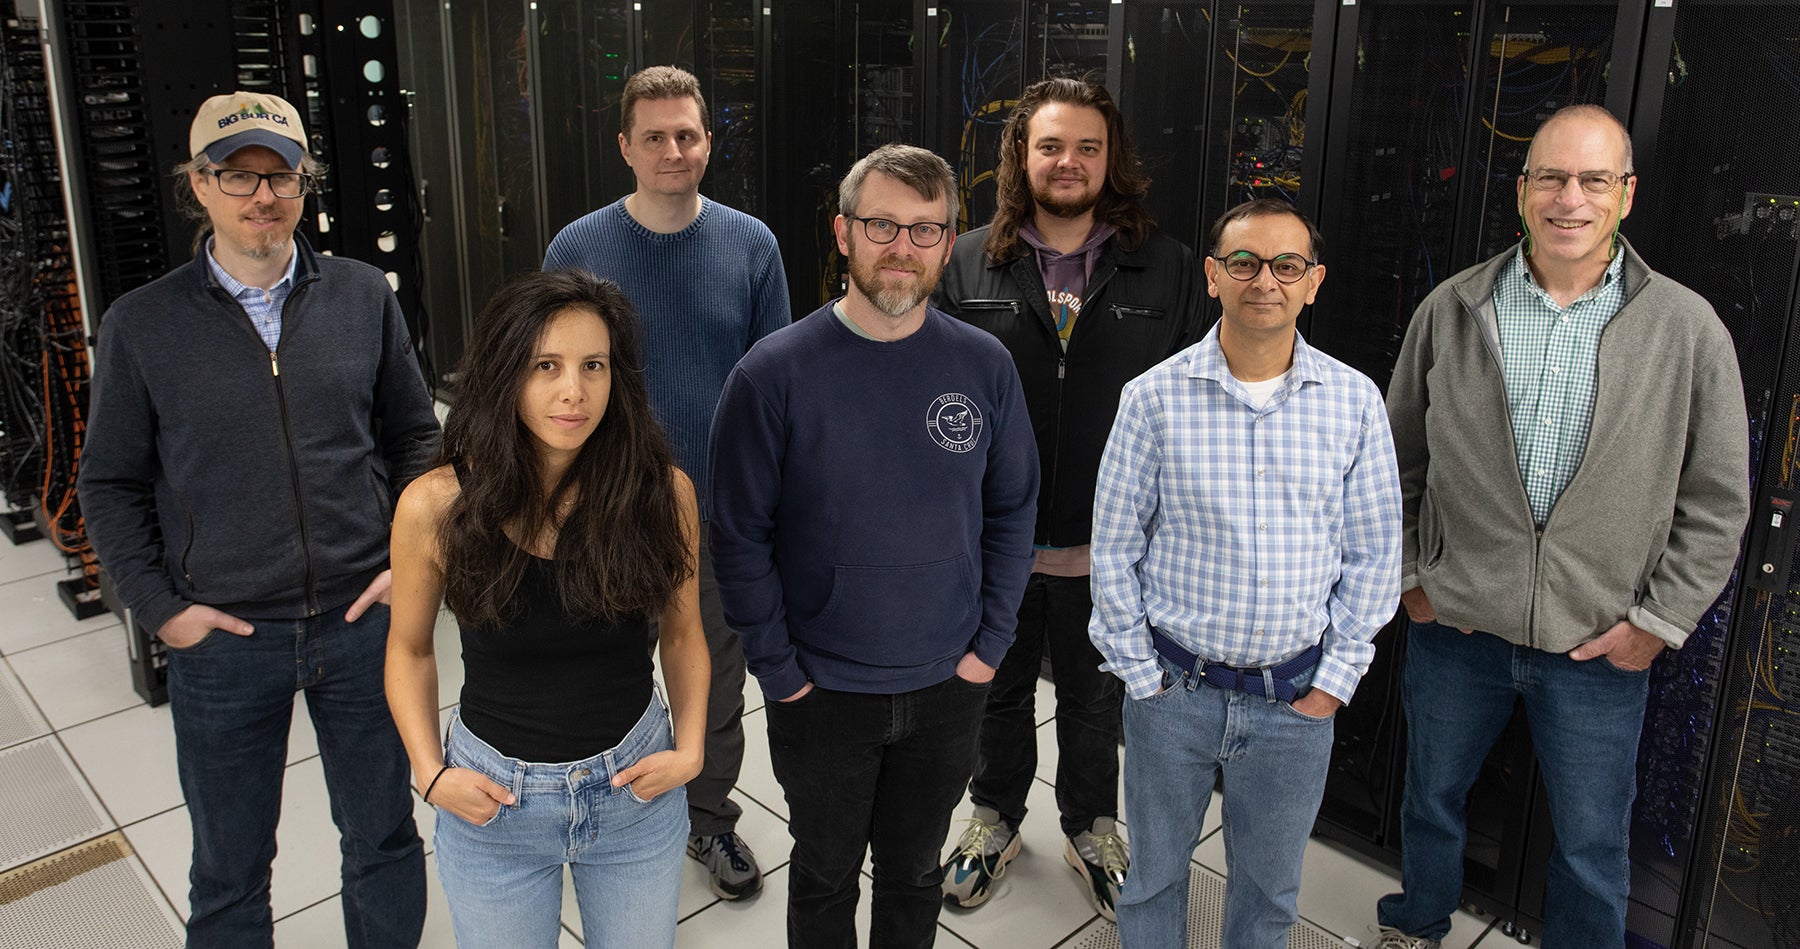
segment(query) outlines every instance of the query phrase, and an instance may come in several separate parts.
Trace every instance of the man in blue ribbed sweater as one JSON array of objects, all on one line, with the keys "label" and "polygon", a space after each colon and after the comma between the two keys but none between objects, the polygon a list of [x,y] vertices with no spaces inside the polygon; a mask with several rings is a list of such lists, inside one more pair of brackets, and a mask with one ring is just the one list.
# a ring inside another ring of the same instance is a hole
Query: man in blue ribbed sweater
[{"label": "man in blue ribbed sweater", "polygon": [[743,636],[749,667],[765,691],[771,761],[790,808],[793,839],[787,939],[795,949],[854,949],[859,867],[872,846],[874,873],[870,946],[930,947],[941,905],[937,852],[973,767],[975,739],[991,679],[1014,635],[1018,607],[1030,569],[1038,474],[1035,440],[1018,376],[1008,352],[993,336],[925,306],[954,241],[955,185],[948,165],[925,149],[890,144],[859,161],[842,183],[834,236],[853,277],[847,296],[772,335],[747,354],[725,383],[712,434],[713,554],[726,617]]},{"label": "man in blue ribbed sweater", "polygon": [[[642,317],[646,332],[646,371],[650,397],[682,467],[698,486],[705,484],[709,428],[723,382],[734,365],[756,341],[792,320],[783,264],[773,234],[758,219],[701,196],[698,189],[710,154],[711,132],[705,103],[695,76],[674,67],[650,67],[631,76],[623,90],[620,150],[636,177],[637,191],[566,226],[548,246],[543,268],[580,267],[619,284]],[[701,609],[713,666],[703,771],[687,786],[690,822],[689,853],[707,867],[712,892],[728,901],[755,894],[763,882],[755,857],[734,830],[742,808],[728,797],[742,765],[745,668],[741,642],[722,616],[703,529],[700,569]]]}]

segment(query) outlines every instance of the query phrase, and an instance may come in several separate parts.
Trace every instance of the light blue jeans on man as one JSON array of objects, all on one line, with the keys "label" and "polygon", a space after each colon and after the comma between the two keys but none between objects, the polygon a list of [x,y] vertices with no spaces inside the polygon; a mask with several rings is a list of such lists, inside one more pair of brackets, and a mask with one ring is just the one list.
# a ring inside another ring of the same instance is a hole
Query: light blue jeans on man
[{"label": "light blue jeans on man", "polygon": [[490,823],[478,827],[440,808],[435,831],[436,862],[460,949],[533,949],[558,945],[564,866],[570,866],[587,947],[673,947],[678,913],[678,898],[688,825],[685,788],[674,788],[645,803],[628,786],[613,788],[612,777],[644,756],[673,747],[668,712],[655,696],[641,718],[615,748],[581,761],[551,764],[529,763],[502,755],[453,718],[446,742],[446,762],[477,771],[513,791],[518,803],[502,807]]},{"label": "light blue jeans on man", "polygon": [[1544,783],[1556,842],[1546,871],[1544,949],[1617,949],[1624,944],[1629,878],[1629,822],[1635,792],[1636,758],[1649,681],[1648,671],[1625,672],[1603,657],[1584,661],[1509,642],[1480,631],[1469,634],[1435,623],[1409,624],[1402,683],[1407,729],[1407,756],[1401,817],[1402,891],[1379,900],[1378,921],[1408,933],[1441,940],[1461,899],[1468,795],[1488,754],[1522,699]]},{"label": "light blue jeans on man", "polygon": [[[1217,774],[1224,775],[1223,832],[1228,873],[1221,945],[1237,949],[1287,949],[1289,929],[1296,920],[1302,858],[1323,794],[1333,739],[1333,720],[1307,717],[1280,700],[1210,687],[1159,657],[1169,686],[1162,694],[1124,702],[1124,793],[1134,862],[1117,906],[1119,932],[1124,949],[1185,949],[1188,945],[1188,888],[1192,857]],[[1303,691],[1310,672],[1294,681]]]}]

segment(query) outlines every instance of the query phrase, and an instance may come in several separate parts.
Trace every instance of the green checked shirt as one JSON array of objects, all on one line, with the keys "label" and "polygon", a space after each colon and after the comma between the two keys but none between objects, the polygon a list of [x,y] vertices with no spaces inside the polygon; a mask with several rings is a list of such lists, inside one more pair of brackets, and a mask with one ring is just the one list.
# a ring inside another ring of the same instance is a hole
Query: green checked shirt
[{"label": "green checked shirt", "polygon": [[1599,284],[1565,308],[1558,305],[1533,279],[1521,248],[1502,269],[1494,291],[1506,392],[1520,470],[1535,523],[1544,526],[1559,496],[1577,471],[1585,453],[1596,395],[1597,350],[1603,330],[1624,302],[1623,254],[1616,254]]}]

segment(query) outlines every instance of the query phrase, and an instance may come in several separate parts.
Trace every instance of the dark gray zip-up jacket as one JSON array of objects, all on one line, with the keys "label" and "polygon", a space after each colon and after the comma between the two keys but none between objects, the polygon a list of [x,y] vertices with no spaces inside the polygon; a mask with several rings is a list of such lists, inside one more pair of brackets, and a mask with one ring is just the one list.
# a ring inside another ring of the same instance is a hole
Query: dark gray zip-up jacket
[{"label": "dark gray zip-up jacket", "polygon": [[1036,255],[1030,251],[1005,261],[992,261],[983,251],[989,229],[987,225],[958,236],[932,305],[999,338],[1011,354],[1020,377],[1036,437],[1041,473],[1035,543],[1057,547],[1081,546],[1091,541],[1095,482],[1124,384],[1203,337],[1205,277],[1192,252],[1178,241],[1157,231],[1136,251],[1123,250],[1116,235],[1105,243],[1084,294],[1083,306],[1066,354],[1058,339]]},{"label": "dark gray zip-up jacket", "polygon": [[1504,387],[1493,288],[1513,249],[1449,279],[1425,298],[1408,329],[1387,397],[1404,495],[1403,590],[1422,585],[1442,624],[1486,631],[1515,643],[1560,653],[1593,639],[1624,618],[1678,648],[1718,595],[1729,576],[1748,517],[1748,433],[1743,391],[1732,339],[1706,300],[1651,269],[1625,244],[1626,296],[1623,307],[1602,332],[1597,359],[1596,402],[1585,456],[1540,532],[1533,521],[1519,468]]},{"label": "dark gray zip-up jacket", "polygon": [[216,282],[202,252],[196,259],[115,301],[101,322],[78,494],[91,541],[123,600],[151,633],[193,602],[239,616],[300,618],[349,603],[386,566],[391,506],[401,487],[424,468],[439,429],[399,307],[381,271],[360,262],[315,254],[298,234],[295,285],[284,305],[279,349],[271,355],[240,305]]}]

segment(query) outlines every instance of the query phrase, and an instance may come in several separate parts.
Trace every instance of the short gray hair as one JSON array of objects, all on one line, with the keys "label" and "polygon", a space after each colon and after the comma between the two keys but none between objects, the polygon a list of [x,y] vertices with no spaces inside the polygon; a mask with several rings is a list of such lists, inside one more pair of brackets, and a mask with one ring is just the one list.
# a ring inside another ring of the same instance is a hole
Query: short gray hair
[{"label": "short gray hair", "polygon": [[[1613,113],[1601,106],[1593,104],[1576,104],[1560,108],[1540,125],[1527,152],[1527,170],[1531,167],[1531,156],[1538,135],[1555,122],[1570,120],[1580,120],[1597,121],[1610,126],[1617,132],[1624,149],[1624,173],[1634,174],[1633,146],[1629,128]],[[1578,172],[1584,169],[1567,169]]]},{"label": "short gray hair", "polygon": [[959,203],[954,174],[946,161],[929,150],[905,144],[889,144],[881,147],[859,160],[842,180],[839,187],[839,210],[841,214],[854,215],[858,212],[861,191],[869,173],[878,172],[900,181],[928,200],[945,199],[947,206],[947,221],[953,226],[958,217]]}]

